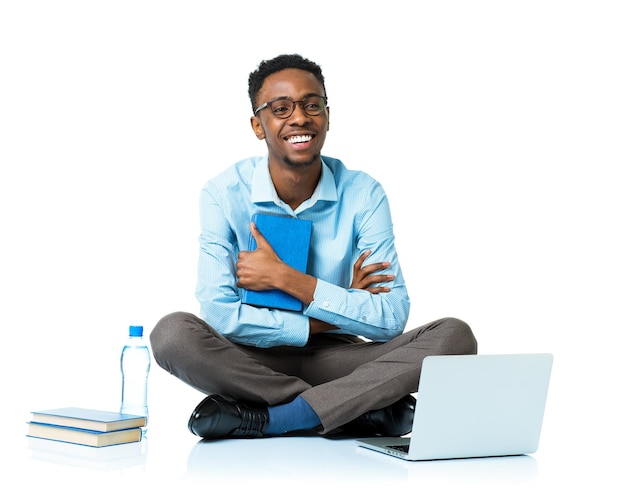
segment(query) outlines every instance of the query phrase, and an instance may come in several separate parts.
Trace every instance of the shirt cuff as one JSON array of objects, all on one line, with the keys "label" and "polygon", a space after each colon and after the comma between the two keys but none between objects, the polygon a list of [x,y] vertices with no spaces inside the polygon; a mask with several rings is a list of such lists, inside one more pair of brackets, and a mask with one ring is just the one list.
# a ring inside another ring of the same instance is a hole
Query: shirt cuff
[{"label": "shirt cuff", "polygon": [[300,313],[294,312],[285,312],[282,314],[283,324],[282,330],[283,338],[283,342],[288,345],[297,346],[301,347],[306,345],[308,341],[310,328],[309,323],[309,318]]},{"label": "shirt cuff", "polygon": [[345,289],[319,279],[318,278],[313,300],[305,310],[303,314],[316,318],[321,318],[330,313],[332,315],[342,315],[345,308]]}]

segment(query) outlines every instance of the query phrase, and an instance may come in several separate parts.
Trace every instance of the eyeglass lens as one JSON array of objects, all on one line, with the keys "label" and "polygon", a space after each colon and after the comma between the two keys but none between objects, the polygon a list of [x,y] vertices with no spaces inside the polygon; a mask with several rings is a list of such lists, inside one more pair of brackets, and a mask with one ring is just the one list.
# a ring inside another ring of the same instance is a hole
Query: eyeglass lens
[{"label": "eyeglass lens", "polygon": [[293,113],[296,104],[299,104],[307,115],[314,116],[321,114],[323,112],[325,105],[325,98],[318,96],[312,96],[300,101],[295,101],[288,99],[283,99],[277,100],[269,104],[271,110],[276,117],[283,118],[287,118]]}]

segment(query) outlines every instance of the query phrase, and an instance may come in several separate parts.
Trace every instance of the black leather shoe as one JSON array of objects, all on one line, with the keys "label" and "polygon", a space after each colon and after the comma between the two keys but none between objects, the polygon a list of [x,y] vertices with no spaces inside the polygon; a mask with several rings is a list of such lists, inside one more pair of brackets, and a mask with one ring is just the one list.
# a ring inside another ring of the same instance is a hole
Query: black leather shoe
[{"label": "black leather shoe", "polygon": [[188,422],[188,428],[194,434],[206,439],[231,438],[246,438],[263,437],[263,432],[267,426],[269,417],[267,408],[252,408],[234,400],[215,394],[206,397],[194,410]]},{"label": "black leather shoe", "polygon": [[415,407],[415,398],[411,395],[407,395],[398,401],[387,407],[367,412],[342,427],[343,433],[356,436],[390,436],[395,437],[404,435],[411,432]]}]

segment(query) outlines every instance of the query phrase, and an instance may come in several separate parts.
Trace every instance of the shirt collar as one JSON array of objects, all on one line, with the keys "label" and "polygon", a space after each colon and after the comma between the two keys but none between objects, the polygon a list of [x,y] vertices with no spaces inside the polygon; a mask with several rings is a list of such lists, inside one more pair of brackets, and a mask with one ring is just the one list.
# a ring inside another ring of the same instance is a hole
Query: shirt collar
[{"label": "shirt collar", "polygon": [[[277,194],[270,176],[268,158],[266,155],[262,160],[258,161],[254,169],[251,187],[251,199],[254,204],[268,202],[272,202],[280,206],[284,205]],[[319,200],[328,201],[337,201],[338,197],[333,172],[322,159],[322,172],[320,180],[311,198],[302,204],[297,211],[313,205]]]}]

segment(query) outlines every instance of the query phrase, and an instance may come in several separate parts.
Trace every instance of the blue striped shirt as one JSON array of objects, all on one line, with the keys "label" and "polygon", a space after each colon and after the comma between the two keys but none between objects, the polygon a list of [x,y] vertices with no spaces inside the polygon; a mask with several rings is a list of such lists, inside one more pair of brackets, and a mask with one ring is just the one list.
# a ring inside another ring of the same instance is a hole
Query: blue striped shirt
[{"label": "blue striped shirt", "polygon": [[[339,327],[333,333],[351,334],[375,341],[386,341],[402,333],[408,318],[410,303],[395,248],[392,221],[387,197],[381,185],[364,172],[348,170],[338,159],[323,157],[322,174],[318,185],[312,196],[294,211],[278,197],[270,177],[267,156],[245,159],[235,164],[205,184],[201,192],[200,203],[201,235],[196,296],[200,304],[202,318],[216,330],[234,342],[266,348],[280,345],[305,346],[309,337],[309,316]],[[257,212],[298,217],[312,221],[313,226],[307,273],[317,278],[314,300],[300,312],[253,307],[241,303],[240,289],[236,285],[236,263],[239,250],[246,250],[250,235],[249,226],[251,216]],[[364,290],[350,289],[354,261],[367,249],[373,251],[364,264],[389,261],[391,266],[384,272],[395,275],[395,280],[383,284],[391,288],[391,292],[374,294]]]}]

